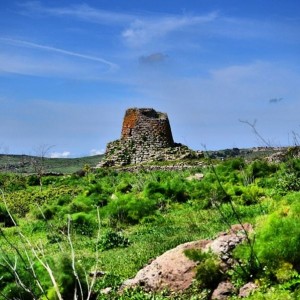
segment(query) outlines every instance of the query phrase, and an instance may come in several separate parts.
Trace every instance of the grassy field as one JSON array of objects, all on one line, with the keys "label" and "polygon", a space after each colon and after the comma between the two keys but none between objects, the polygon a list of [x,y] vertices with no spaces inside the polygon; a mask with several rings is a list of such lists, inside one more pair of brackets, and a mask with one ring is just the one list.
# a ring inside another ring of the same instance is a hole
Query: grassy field
[{"label": "grassy field", "polygon": [[[199,261],[198,276],[194,286],[185,293],[175,295],[170,293],[154,294],[137,290],[129,291],[121,296],[118,290],[123,281],[133,276],[153,258],[182,243],[195,240],[214,238],[219,232],[227,230],[232,223],[249,222],[255,227],[255,236],[251,237],[251,244],[242,245],[234,254],[234,258],[241,263],[221,276],[233,283],[237,289],[249,281],[255,281],[260,290],[251,299],[298,299],[300,276],[300,225],[300,159],[291,156],[281,163],[269,163],[263,159],[246,160],[238,157],[211,161],[204,159],[201,167],[180,171],[141,171],[136,173],[122,172],[111,169],[98,169],[82,174],[74,174],[72,170],[81,169],[84,164],[98,163],[99,157],[80,159],[50,159],[52,171],[70,170],[63,176],[44,176],[42,188],[36,175],[0,172],[0,186],[5,202],[18,226],[13,225],[3,201],[0,207],[0,278],[0,299],[58,299],[51,277],[44,265],[51,269],[63,299],[73,299],[74,291],[78,291],[78,281],[74,275],[74,267],[80,276],[84,297],[78,295],[78,299],[87,299],[89,278],[83,275],[96,270],[105,274],[97,279],[92,289],[93,299],[208,299],[212,286],[201,283],[201,275],[214,272],[210,259]],[[186,180],[192,175],[201,172],[204,176],[202,180]],[[112,288],[110,295],[102,295],[100,291],[108,287]],[[241,275],[240,265],[244,269]]]},{"label": "grassy field", "polygon": [[[102,159],[103,155],[95,155],[97,156],[92,156],[77,158],[43,158],[43,167],[45,173],[55,173],[70,174],[82,169],[84,165],[89,165],[94,168]],[[8,171],[18,173],[34,173],[33,161],[39,161],[40,159],[39,157],[23,155],[6,155],[0,154],[0,172]]]}]

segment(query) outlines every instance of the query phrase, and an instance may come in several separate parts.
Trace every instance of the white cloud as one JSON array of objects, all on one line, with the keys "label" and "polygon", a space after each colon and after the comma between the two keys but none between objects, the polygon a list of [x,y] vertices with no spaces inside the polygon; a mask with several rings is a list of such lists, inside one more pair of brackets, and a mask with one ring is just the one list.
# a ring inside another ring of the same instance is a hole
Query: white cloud
[{"label": "white cloud", "polygon": [[200,16],[169,16],[146,18],[140,18],[131,23],[129,27],[122,32],[122,36],[125,40],[128,45],[134,47],[141,46],[156,38],[162,37],[172,32],[186,27],[214,21],[217,17],[217,13],[213,12],[206,15]]},{"label": "white cloud", "polygon": [[[99,63],[97,70],[101,70],[103,72],[112,71],[118,69],[118,65],[102,58],[88,55],[67,50],[39,44],[26,41],[8,38],[0,38],[0,44],[4,44],[4,46],[8,47],[6,51],[2,51],[0,58],[0,70],[13,73],[27,74],[26,73],[35,75],[48,74],[76,74],[76,68],[85,70],[84,66],[87,66],[89,62],[90,69],[95,68],[95,62]],[[27,48],[34,49],[38,53],[32,53],[24,50],[29,49]],[[50,52],[53,56],[49,55]],[[77,60],[71,59],[76,58]]]},{"label": "white cloud", "polygon": [[72,5],[65,7],[51,7],[43,6],[40,1],[30,1],[20,4],[20,6],[22,9],[21,13],[30,14],[43,14],[52,15],[57,17],[61,17],[70,16],[75,18],[84,20],[90,22],[109,24],[113,23],[116,24],[128,22],[132,21],[136,17],[132,15],[124,13],[108,11],[106,10],[96,9],[86,4],[78,5]]},{"label": "white cloud", "polygon": [[62,151],[64,152],[54,152],[50,153],[50,158],[66,158],[70,157],[71,153],[72,152],[66,151]]},{"label": "white cloud", "polygon": [[93,150],[90,150],[90,156],[99,155],[106,153],[105,152],[105,150],[103,149],[99,150],[95,149],[91,149]]},{"label": "white cloud", "polygon": [[51,52],[54,52],[69,56],[77,57],[82,59],[94,61],[102,63],[108,66],[112,69],[114,69],[118,67],[117,65],[113,63],[102,58],[79,53],[62,49],[40,44],[30,42],[26,41],[7,38],[0,38],[0,41],[10,44],[22,47],[26,47],[38,49]]},{"label": "white cloud", "polygon": [[203,15],[183,14],[163,14],[159,15],[152,13],[125,13],[118,11],[105,10],[92,7],[86,4],[63,6],[49,6],[43,5],[41,1],[29,1],[19,4],[21,8],[20,13],[28,15],[47,15],[55,17],[64,17],[68,16],[74,19],[81,20],[90,23],[97,23],[109,26],[116,26],[123,27],[121,35],[127,44],[132,47],[139,47],[147,43],[152,40],[165,36],[170,33],[184,29],[188,27],[192,28],[194,37],[198,39],[199,36],[218,37],[224,37],[232,39],[251,39],[276,40],[292,42],[299,41],[298,27],[290,24],[290,22],[280,22],[275,19],[263,20],[252,18],[239,18],[225,15],[215,11]]}]

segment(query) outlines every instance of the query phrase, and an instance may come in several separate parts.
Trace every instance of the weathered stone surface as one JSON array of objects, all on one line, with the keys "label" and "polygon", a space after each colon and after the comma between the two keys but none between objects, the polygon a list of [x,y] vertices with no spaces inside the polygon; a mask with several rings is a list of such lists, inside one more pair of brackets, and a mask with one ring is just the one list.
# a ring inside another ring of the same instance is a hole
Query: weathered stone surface
[{"label": "weathered stone surface", "polygon": [[[241,225],[236,225],[227,233],[223,233],[213,240],[201,240],[187,243],[180,245],[175,248],[168,251],[155,259],[149,264],[138,272],[135,277],[124,282],[121,289],[132,287],[139,286],[146,290],[151,291],[168,289],[175,292],[184,290],[190,287],[195,277],[195,269],[197,263],[187,258],[184,253],[184,250],[189,249],[198,249],[204,251],[211,251],[220,257],[221,267],[225,269],[233,265],[233,261],[231,258],[231,252],[237,244],[242,242],[245,238],[245,234],[233,232]],[[222,298],[214,298],[217,299],[224,299]],[[242,226],[247,228],[247,226]]]},{"label": "weathered stone surface", "polygon": [[126,141],[133,141],[142,144],[147,141],[154,145],[158,147],[172,147],[174,143],[168,117],[166,113],[157,112],[151,108],[144,108],[140,109],[136,108],[131,108],[126,111],[123,123],[122,129],[121,140]]},{"label": "weathered stone surface", "polygon": [[128,280],[123,283],[123,288],[136,286],[140,286],[147,290],[159,290],[168,289],[172,291],[181,291],[186,289],[190,286],[195,275],[195,268],[197,263],[187,258],[183,251],[190,249],[202,249],[211,241],[205,240],[201,240],[199,241],[191,242],[180,245],[175,248],[168,251],[154,260],[144,268],[140,270],[134,278]]},{"label": "weathered stone surface", "polygon": [[235,289],[231,282],[220,282],[218,286],[214,291],[211,297],[212,300],[224,300],[228,298],[228,297],[233,295],[235,291]]},{"label": "weathered stone surface", "polygon": [[242,298],[246,298],[246,297],[250,296],[250,294],[254,292],[258,287],[255,283],[251,282],[248,282],[248,283],[241,287],[239,291],[239,295],[238,296]]},{"label": "weathered stone surface", "polygon": [[126,111],[122,128],[121,139],[108,143],[106,148],[105,157],[98,167],[136,165],[144,162],[161,161],[196,158],[203,157],[202,153],[196,152],[181,144],[174,143],[168,117],[166,113],[157,112],[151,108],[131,108]]}]

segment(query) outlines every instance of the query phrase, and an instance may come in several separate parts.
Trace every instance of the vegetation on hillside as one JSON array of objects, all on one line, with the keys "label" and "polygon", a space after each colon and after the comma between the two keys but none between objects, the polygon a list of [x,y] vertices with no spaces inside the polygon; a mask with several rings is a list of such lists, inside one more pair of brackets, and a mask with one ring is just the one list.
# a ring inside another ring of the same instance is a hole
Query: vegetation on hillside
[{"label": "vegetation on hillside", "polygon": [[75,158],[53,158],[38,156],[20,155],[0,154],[0,172],[8,172],[22,174],[30,174],[37,173],[35,167],[42,165],[44,173],[50,173],[71,174],[81,169],[85,165],[91,165],[89,166],[94,167],[99,163],[103,156],[104,155],[98,155],[85,157]]},{"label": "vegetation on hillside", "polygon": [[[254,225],[254,232],[245,243],[235,248],[234,257],[239,263],[225,275],[238,287],[252,280],[260,287],[250,299],[297,299],[300,293],[300,226],[300,160],[291,155],[284,162],[276,164],[260,159],[250,161],[237,157],[222,161],[203,159],[203,166],[184,171],[143,171],[132,173],[106,169],[92,170],[86,166],[84,171],[62,176],[44,176],[42,190],[36,174],[29,175],[0,172],[0,185],[2,200],[0,207],[0,299],[74,299],[74,294],[80,299],[207,299],[214,281],[220,274],[213,257],[193,253],[199,261],[197,282],[184,294],[174,295],[164,291],[155,295],[138,290],[129,290],[120,295],[118,289],[124,280],[131,277],[151,259],[184,242],[214,237],[218,232],[226,230],[231,224],[248,222]],[[205,174],[202,180],[188,180],[187,178],[197,173]],[[113,288],[109,294],[102,294],[101,290],[107,287]],[[212,274],[209,279],[205,274]]]}]

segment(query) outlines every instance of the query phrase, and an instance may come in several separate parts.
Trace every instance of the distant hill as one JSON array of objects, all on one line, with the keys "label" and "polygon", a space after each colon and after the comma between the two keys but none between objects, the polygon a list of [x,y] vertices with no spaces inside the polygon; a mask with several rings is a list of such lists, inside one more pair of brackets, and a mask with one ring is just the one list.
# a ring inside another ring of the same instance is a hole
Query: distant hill
[{"label": "distant hill", "polygon": [[[77,158],[44,158],[42,163],[43,163],[44,172],[49,173],[56,173],[71,174],[81,169],[87,164],[94,168],[102,159],[104,155],[96,155],[92,156]],[[34,169],[33,164],[34,161],[39,161],[41,158],[35,156],[21,155],[12,155],[0,154],[0,172],[11,171],[9,172],[24,173],[34,173]]]},{"label": "distant hill", "polygon": [[[43,173],[55,173],[70,174],[80,170],[87,164],[94,168],[103,159],[104,155],[96,155],[94,156],[90,156],[78,158],[43,158]],[[234,148],[215,151],[208,151],[205,153],[212,158],[221,160],[236,157],[241,157],[250,160],[269,156],[275,153],[288,150],[286,147],[253,147],[255,148],[242,149]],[[34,161],[38,161],[42,158],[36,156],[22,155],[14,155],[0,154],[0,172],[11,172],[27,174],[36,173],[34,167]]]}]

